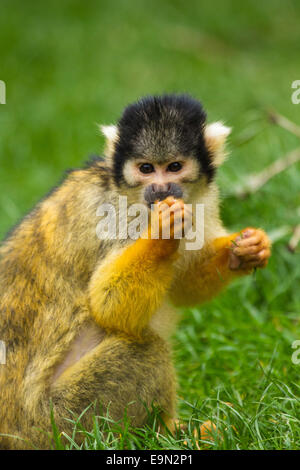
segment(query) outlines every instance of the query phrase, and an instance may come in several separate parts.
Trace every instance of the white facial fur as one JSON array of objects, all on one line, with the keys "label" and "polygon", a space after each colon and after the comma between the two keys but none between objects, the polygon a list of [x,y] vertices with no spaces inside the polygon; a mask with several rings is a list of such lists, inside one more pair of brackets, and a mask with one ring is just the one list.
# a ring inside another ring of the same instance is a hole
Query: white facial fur
[{"label": "white facial fur", "polygon": [[[176,158],[160,164],[151,162],[154,167],[154,172],[147,174],[140,172],[140,168],[143,163],[150,163],[144,160],[128,160],[124,166],[123,173],[125,181],[131,186],[141,185],[146,186],[150,184],[158,184],[160,185],[173,182],[178,184],[186,182],[196,181],[198,179],[199,171],[199,164],[195,159],[191,158],[185,159]],[[173,162],[180,162],[183,167],[177,172],[168,171],[168,166]]]}]

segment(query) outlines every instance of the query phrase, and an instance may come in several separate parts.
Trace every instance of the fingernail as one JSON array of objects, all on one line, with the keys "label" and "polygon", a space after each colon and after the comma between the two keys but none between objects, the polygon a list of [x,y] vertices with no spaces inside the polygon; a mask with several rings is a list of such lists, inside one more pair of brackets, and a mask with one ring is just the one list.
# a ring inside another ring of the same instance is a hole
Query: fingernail
[{"label": "fingernail", "polygon": [[244,230],[246,231],[242,232],[243,237],[247,238],[253,234],[254,232],[255,231],[251,229],[247,229],[249,230]]}]

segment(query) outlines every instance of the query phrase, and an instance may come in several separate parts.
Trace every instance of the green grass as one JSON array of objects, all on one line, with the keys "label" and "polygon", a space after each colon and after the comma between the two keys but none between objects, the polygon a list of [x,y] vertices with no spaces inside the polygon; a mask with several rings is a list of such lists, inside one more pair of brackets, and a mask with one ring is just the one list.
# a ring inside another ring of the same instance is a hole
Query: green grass
[{"label": "green grass", "polygon": [[[59,179],[63,170],[80,164],[89,154],[100,152],[104,141],[97,134],[95,122],[110,123],[117,118],[124,105],[142,95],[167,91],[187,91],[202,100],[208,112],[208,120],[221,119],[234,128],[230,143],[231,156],[221,169],[218,178],[222,193],[222,216],[228,228],[235,230],[250,225],[263,227],[276,239],[269,267],[255,276],[239,280],[217,299],[198,309],[186,310],[174,340],[174,353],[179,381],[179,414],[193,426],[212,418],[225,438],[216,438],[212,448],[243,449],[300,449],[299,366],[292,363],[292,342],[300,338],[299,317],[300,297],[299,290],[300,272],[299,253],[291,254],[286,247],[290,234],[275,238],[283,227],[291,227],[299,223],[300,191],[299,163],[278,175],[255,194],[242,201],[232,196],[232,188],[244,182],[250,173],[257,172],[299,144],[297,138],[267,121],[264,110],[273,107],[300,125],[300,106],[291,103],[291,83],[299,78],[300,6],[297,1],[249,1],[206,2],[174,0],[92,1],[56,1],[46,2],[2,0],[0,16],[0,77],[7,85],[7,104],[0,107],[0,238]],[[106,419],[95,419],[94,431],[86,433],[85,448],[164,448],[196,448],[191,429],[183,438],[159,437],[152,429],[134,430],[125,427],[125,431]],[[107,432],[107,427],[118,429],[116,435]]]}]

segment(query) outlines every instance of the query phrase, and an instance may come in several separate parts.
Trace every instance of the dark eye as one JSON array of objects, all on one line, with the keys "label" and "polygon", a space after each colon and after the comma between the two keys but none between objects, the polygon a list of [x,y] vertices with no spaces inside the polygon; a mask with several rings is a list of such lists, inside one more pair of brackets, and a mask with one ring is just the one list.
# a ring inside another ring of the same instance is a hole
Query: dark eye
[{"label": "dark eye", "polygon": [[182,167],[182,164],[179,162],[174,162],[170,164],[169,164],[167,168],[167,171],[175,172],[179,171]]},{"label": "dark eye", "polygon": [[142,164],[139,168],[139,169],[142,173],[147,174],[154,172],[154,166],[152,164],[148,163],[146,163]]}]

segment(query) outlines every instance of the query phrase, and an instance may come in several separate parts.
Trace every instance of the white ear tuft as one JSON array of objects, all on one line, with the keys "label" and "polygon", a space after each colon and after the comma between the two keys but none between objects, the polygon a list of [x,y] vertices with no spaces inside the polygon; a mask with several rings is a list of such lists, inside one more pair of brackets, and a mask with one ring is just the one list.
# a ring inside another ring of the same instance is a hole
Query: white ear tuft
[{"label": "white ear tuft", "polygon": [[118,132],[117,126],[113,125],[101,125],[99,126],[101,131],[106,138],[107,140],[112,141],[114,142],[116,139],[118,134],[117,130]]},{"label": "white ear tuft", "polygon": [[205,131],[205,136],[209,138],[216,139],[223,139],[223,142],[231,132],[231,128],[230,128],[226,126],[221,122],[215,122],[206,126]]},{"label": "white ear tuft", "polygon": [[106,140],[105,154],[108,159],[110,159],[114,153],[115,145],[118,139],[118,127],[114,125],[99,125],[99,127],[104,136],[105,136]]},{"label": "white ear tuft", "polygon": [[212,152],[214,157],[213,162],[215,166],[219,166],[223,162],[225,157],[224,150],[225,143],[226,139],[231,132],[231,128],[227,127],[221,122],[217,122],[209,124],[205,127],[204,136],[207,147]]}]

